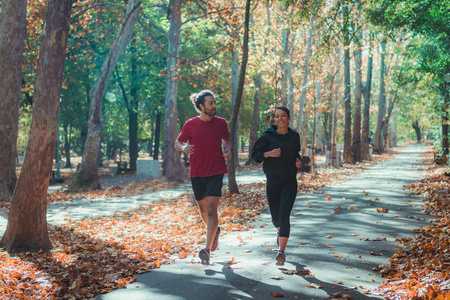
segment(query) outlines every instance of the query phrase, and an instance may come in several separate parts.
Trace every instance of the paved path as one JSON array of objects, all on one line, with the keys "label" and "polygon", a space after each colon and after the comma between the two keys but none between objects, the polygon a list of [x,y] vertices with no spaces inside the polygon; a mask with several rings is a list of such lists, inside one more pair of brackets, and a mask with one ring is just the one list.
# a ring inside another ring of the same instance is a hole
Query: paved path
[{"label": "paved path", "polygon": [[[96,299],[114,300],[125,299],[133,300],[150,299],[273,299],[270,293],[277,292],[283,294],[285,298],[300,299],[328,299],[330,294],[341,291],[358,299],[379,299],[375,296],[362,294],[367,290],[378,286],[382,280],[372,268],[381,264],[385,264],[399,246],[394,238],[412,236],[412,230],[427,223],[421,209],[421,197],[408,195],[402,187],[420,178],[420,173],[416,170],[426,146],[412,145],[402,149],[395,159],[377,165],[348,181],[325,189],[319,194],[298,195],[291,218],[291,236],[287,250],[287,261],[284,267],[276,266],[274,262],[275,252],[266,249],[277,249],[275,234],[268,211],[262,214],[260,220],[254,222],[254,230],[221,235],[220,248],[212,255],[210,267],[196,263],[190,263],[191,259],[177,260],[175,264],[163,266],[148,273],[137,276],[137,281],[125,288],[102,295],[98,295]],[[52,203],[48,205],[48,221],[55,225],[63,223],[68,219],[77,220],[110,214],[118,210],[128,210],[141,204],[175,198],[191,188],[186,184],[174,189],[126,198],[77,199],[72,203]],[[238,175],[238,183],[261,181],[265,178],[260,171]],[[310,270],[314,277],[283,274],[282,270]],[[0,237],[6,228],[6,216],[0,213]],[[324,285],[319,289],[306,287],[310,283]],[[384,214],[377,212],[377,208],[390,210]],[[235,257],[236,264],[228,264]],[[333,197],[329,202],[326,195]],[[382,255],[375,257],[371,252]],[[334,211],[339,205],[341,210]]]},{"label": "paved path", "polygon": [[[198,263],[191,263],[191,259],[177,260],[175,264],[165,265],[148,273],[136,276],[137,280],[126,288],[97,296],[97,300],[140,299],[273,299],[270,293],[281,293],[285,298],[298,299],[328,299],[331,294],[338,292],[352,295],[354,299],[381,299],[373,294],[363,294],[366,290],[377,287],[383,279],[371,269],[382,264],[386,264],[399,245],[394,238],[413,236],[412,230],[427,224],[426,217],[421,211],[422,199],[417,196],[408,195],[403,189],[404,186],[420,178],[420,172],[416,170],[425,147],[421,145],[411,145],[402,149],[394,159],[377,165],[348,181],[333,187],[327,187],[322,193],[298,195],[291,219],[291,236],[287,250],[287,263],[282,267],[276,266],[274,259],[276,252],[267,250],[271,248],[276,249],[275,231],[272,226],[268,212],[263,213],[260,220],[254,222],[254,230],[233,233],[222,235],[219,248],[211,257],[212,265],[204,266]],[[283,274],[282,270],[310,270],[313,276]],[[317,289],[306,286],[311,283],[324,286]],[[388,213],[379,213],[377,209],[389,209]],[[236,263],[228,264],[234,258]],[[327,195],[333,198],[327,201]],[[340,206],[341,210],[334,210]]]}]

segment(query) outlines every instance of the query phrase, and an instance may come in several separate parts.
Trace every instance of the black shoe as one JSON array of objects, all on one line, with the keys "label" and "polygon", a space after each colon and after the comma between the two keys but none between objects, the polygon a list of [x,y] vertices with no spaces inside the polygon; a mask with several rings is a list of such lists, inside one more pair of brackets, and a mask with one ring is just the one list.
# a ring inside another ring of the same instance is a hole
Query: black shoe
[{"label": "black shoe", "polygon": [[208,249],[204,248],[199,253],[199,258],[201,259],[201,263],[204,265],[209,265],[210,257],[210,251]]}]

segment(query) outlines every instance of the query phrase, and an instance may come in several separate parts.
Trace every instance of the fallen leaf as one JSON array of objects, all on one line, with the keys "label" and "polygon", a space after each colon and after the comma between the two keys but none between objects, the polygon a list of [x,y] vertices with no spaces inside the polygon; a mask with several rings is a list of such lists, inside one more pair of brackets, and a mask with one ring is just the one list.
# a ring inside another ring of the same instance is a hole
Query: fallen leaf
[{"label": "fallen leaf", "polygon": [[283,277],[273,276],[271,277],[269,278],[271,279],[278,280],[282,280],[285,278]]},{"label": "fallen leaf", "polygon": [[328,195],[327,195],[326,199],[329,201],[333,198],[332,197]]},{"label": "fallen leaf", "polygon": [[284,295],[280,293],[276,292],[272,293],[274,292],[270,292],[271,296],[274,297],[284,297]]},{"label": "fallen leaf", "polygon": [[331,234],[327,236],[324,238],[329,238],[329,239],[333,238],[333,234]]},{"label": "fallen leaf", "polygon": [[312,288],[321,289],[319,288],[324,288],[324,285],[322,284],[310,283],[306,285],[307,287]]}]

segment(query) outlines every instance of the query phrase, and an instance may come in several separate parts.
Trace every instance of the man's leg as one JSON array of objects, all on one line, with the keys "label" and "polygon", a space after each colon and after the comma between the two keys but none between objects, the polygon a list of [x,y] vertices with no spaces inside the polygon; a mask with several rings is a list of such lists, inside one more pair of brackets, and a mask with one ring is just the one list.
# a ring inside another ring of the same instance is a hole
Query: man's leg
[{"label": "man's leg", "polygon": [[207,199],[206,201],[207,196],[201,200],[197,201],[197,203],[201,216],[202,219],[206,226],[207,226],[208,222],[207,203]]},{"label": "man's leg", "polygon": [[207,221],[205,222],[207,226],[206,244],[206,248],[211,249],[216,233],[218,225],[218,211],[217,213],[219,202],[221,197],[215,196],[207,196],[205,197],[207,216]]}]

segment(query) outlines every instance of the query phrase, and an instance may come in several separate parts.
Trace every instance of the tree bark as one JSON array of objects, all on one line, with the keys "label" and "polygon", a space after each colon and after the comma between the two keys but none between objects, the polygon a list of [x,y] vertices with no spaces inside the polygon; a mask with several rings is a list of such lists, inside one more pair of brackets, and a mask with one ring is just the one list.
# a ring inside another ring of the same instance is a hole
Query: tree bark
[{"label": "tree bark", "polygon": [[82,161],[79,169],[75,176],[73,181],[68,190],[74,192],[82,190],[101,189],[98,170],[100,155],[101,141],[104,121],[101,109],[101,104],[112,74],[118,61],[123,54],[131,38],[140,9],[140,0],[130,0],[128,4],[127,11],[114,41],[111,46],[110,51],[103,64],[97,81],[89,93],[90,103],[88,127],[88,131],[83,153]]},{"label": "tree bark", "polygon": [[72,4],[73,0],[49,0],[48,2],[37,70],[30,135],[27,146],[26,154],[20,176],[13,194],[7,228],[3,237],[0,242],[0,247],[11,253],[15,253],[23,251],[31,251],[48,250],[52,248],[48,233],[46,216],[48,183],[50,178],[55,150],[58,121],[58,113],[62,82],[62,76],[64,68],[65,56]]},{"label": "tree bark", "polygon": [[[246,0],[246,5],[244,27],[244,33],[243,52],[240,71],[239,79],[239,83],[235,103],[229,124],[232,144],[233,149],[236,148],[234,132],[235,132],[237,126],[239,109],[242,101],[244,87],[245,81],[246,69],[248,58],[249,29],[250,9],[251,0]],[[236,182],[235,171],[235,167],[234,160],[230,159],[228,166],[228,185],[230,193],[240,193]]]},{"label": "tree bark", "polygon": [[381,154],[384,153],[384,141],[382,133],[383,129],[385,125],[386,100],[385,89],[385,75],[386,69],[385,58],[386,40],[384,39],[381,43],[381,53],[380,76],[380,83],[378,103],[378,113],[376,129],[374,137],[374,152]]},{"label": "tree bark", "polygon": [[[353,128],[352,149],[353,163],[360,162],[362,161],[361,140],[361,111],[362,89],[362,45],[358,42],[358,49],[355,50],[355,69],[356,67],[355,76],[355,98],[354,115]],[[360,41],[362,38],[362,34],[359,37]]]},{"label": "tree bark", "polygon": [[26,29],[26,0],[4,0],[1,6],[2,11],[0,21],[0,89],[1,93],[0,104],[0,149],[2,165],[0,169],[0,201],[10,199],[17,181],[16,172],[17,142],[18,132],[19,109],[22,85],[22,68],[23,60],[24,40]]},{"label": "tree bark", "polygon": [[182,0],[173,0],[172,2],[170,15],[171,19],[170,29],[168,34],[169,50],[169,55],[167,67],[168,77],[166,83],[165,115],[164,126],[165,130],[163,162],[163,172],[168,181],[173,182],[183,182],[185,178],[179,154],[173,146],[178,135],[177,118],[178,71],[179,67],[177,61],[179,53],[181,22],[181,10]]},{"label": "tree bark", "polygon": [[363,92],[364,98],[363,119],[362,134],[362,151],[361,155],[363,160],[367,160],[370,159],[369,153],[370,139],[370,112],[371,92],[372,78],[373,66],[372,43],[372,37],[370,40],[369,55],[368,59],[367,76],[366,85],[363,87],[364,93]]},{"label": "tree bark", "polygon": [[345,113],[344,138],[343,161],[345,163],[353,163],[353,159],[351,145],[352,140],[351,127],[352,119],[351,96],[350,81],[351,83],[350,74],[350,44],[349,21],[349,9],[346,4],[343,9],[344,25],[343,33],[344,35],[344,107]]}]

